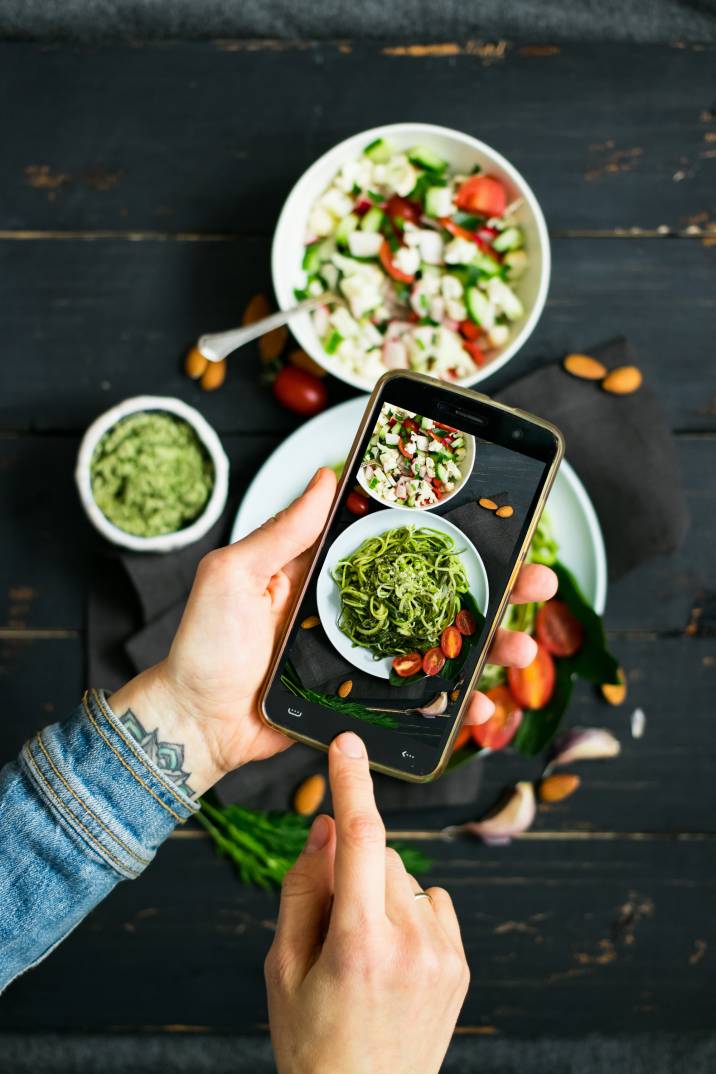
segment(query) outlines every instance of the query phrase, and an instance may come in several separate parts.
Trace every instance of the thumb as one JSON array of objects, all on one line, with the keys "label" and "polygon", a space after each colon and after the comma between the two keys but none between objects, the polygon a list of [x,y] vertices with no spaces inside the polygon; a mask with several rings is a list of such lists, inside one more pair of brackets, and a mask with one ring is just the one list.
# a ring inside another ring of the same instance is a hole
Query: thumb
[{"label": "thumb", "polygon": [[273,957],[284,970],[288,970],[302,980],[314,960],[315,951],[322,943],[325,934],[333,887],[333,867],[335,852],[335,825],[331,817],[320,814],[313,822],[305,848],[284,880],[274,946]]},{"label": "thumb", "polygon": [[303,494],[288,507],[245,538],[237,547],[241,548],[242,557],[251,573],[265,585],[271,577],[311,546],[320,534],[329,512],[335,492],[336,480],[334,472],[327,468],[320,468]]}]

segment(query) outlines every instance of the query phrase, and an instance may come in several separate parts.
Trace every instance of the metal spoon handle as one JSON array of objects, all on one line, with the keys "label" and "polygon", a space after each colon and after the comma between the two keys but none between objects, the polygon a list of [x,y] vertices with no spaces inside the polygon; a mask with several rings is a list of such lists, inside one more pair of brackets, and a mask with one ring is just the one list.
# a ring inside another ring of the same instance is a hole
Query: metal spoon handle
[{"label": "metal spoon handle", "polygon": [[268,332],[285,324],[297,313],[308,312],[322,305],[334,304],[338,300],[334,294],[326,293],[317,297],[312,297],[287,310],[281,310],[247,326],[218,333],[202,335],[197,342],[198,351],[210,362],[220,362],[236,349]]}]

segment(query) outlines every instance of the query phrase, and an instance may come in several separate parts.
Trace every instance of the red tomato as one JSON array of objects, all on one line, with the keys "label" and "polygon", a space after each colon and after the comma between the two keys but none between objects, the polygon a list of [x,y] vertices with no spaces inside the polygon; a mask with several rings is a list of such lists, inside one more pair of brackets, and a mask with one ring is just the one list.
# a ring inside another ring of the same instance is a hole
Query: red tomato
[{"label": "red tomato", "polygon": [[450,217],[441,217],[438,221],[442,227],[455,237],[459,237],[475,243],[481,245],[476,234],[456,223]]},{"label": "red tomato", "polygon": [[488,747],[494,750],[502,749],[512,741],[521,723],[523,714],[506,685],[501,685],[488,690],[486,696],[490,698],[495,705],[495,711],[488,721],[482,724],[471,726],[473,738],[481,747]]},{"label": "red tomato", "polygon": [[399,282],[410,283],[414,281],[414,276],[404,273],[393,264],[392,257],[392,252],[388,241],[384,240],[379,253],[380,259],[384,269],[389,276]]},{"label": "red tomato", "polygon": [[463,342],[463,348],[470,356],[477,366],[481,366],[485,364],[486,357],[480,346],[475,342],[466,339]]},{"label": "red tomato", "polygon": [[471,726],[463,726],[460,730],[455,740],[453,747],[454,751],[458,750],[470,740],[472,736],[472,730]]},{"label": "red tomato", "polygon": [[280,404],[293,412],[303,416],[312,416],[325,409],[327,402],[327,391],[324,382],[313,374],[301,368],[291,365],[287,365],[280,371],[273,384],[274,395]]},{"label": "red tomato", "polygon": [[473,342],[481,335],[481,328],[473,321],[469,319],[460,322],[458,327],[461,335],[466,339]]},{"label": "red tomato", "polygon": [[518,704],[529,709],[540,709],[549,701],[553,693],[555,685],[555,667],[553,658],[547,649],[538,642],[537,647],[537,654],[532,663],[525,668],[509,668],[507,674],[510,691]]},{"label": "red tomato", "polygon": [[385,211],[390,218],[399,217],[414,224],[418,223],[422,215],[422,208],[420,204],[409,199],[401,197],[397,195],[393,195],[385,205]]},{"label": "red tomato", "polygon": [[403,419],[402,424],[403,428],[408,431],[418,433],[420,432],[420,428],[417,423],[417,422],[410,418],[405,418],[407,419]]},{"label": "red tomato", "polygon": [[477,234],[478,238],[488,245],[490,246],[499,233],[497,229],[485,226],[478,229]]},{"label": "red tomato", "polygon": [[433,647],[426,652],[423,658],[422,663],[424,673],[431,676],[439,674],[446,663],[445,656],[439,647]]},{"label": "red tomato", "polygon": [[461,210],[490,217],[499,217],[504,213],[507,200],[505,188],[499,180],[487,175],[477,175],[469,178],[461,185],[454,199],[456,204]]},{"label": "red tomato", "polygon": [[476,621],[472,613],[467,609],[462,609],[456,617],[455,624],[461,635],[471,636],[475,634],[477,627]]},{"label": "red tomato", "polygon": [[456,626],[449,626],[442,631],[440,642],[440,648],[447,659],[455,659],[459,654],[462,647],[462,635]]},{"label": "red tomato", "polygon": [[542,645],[554,655],[560,657],[568,657],[574,655],[581,649],[584,638],[583,626],[563,601],[553,599],[543,605],[537,613],[536,622],[536,635]]},{"label": "red tomato", "polygon": [[413,459],[414,455],[409,452],[408,451],[404,442],[400,437],[397,445],[401,454],[405,457],[409,459]]},{"label": "red tomato", "polygon": [[407,678],[421,670],[423,662],[421,654],[414,652],[415,653],[401,654],[395,657],[392,662],[392,666],[398,676]]},{"label": "red tomato", "polygon": [[349,494],[346,500],[346,505],[347,510],[355,515],[360,516],[367,514],[369,510],[369,499],[360,492],[353,490]]}]

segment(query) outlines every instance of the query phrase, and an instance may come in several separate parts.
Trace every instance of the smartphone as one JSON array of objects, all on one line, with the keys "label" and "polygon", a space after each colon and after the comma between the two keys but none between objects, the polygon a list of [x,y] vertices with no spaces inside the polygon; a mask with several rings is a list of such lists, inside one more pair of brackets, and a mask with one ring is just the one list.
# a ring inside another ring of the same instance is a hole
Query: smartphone
[{"label": "smartphone", "polygon": [[334,504],[262,693],[261,710],[266,723],[299,741],[324,750],[338,733],[352,729],[364,739],[373,769],[409,781],[426,782],[440,775],[449,760],[458,731],[563,455],[563,436],[553,424],[464,388],[454,387],[414,372],[384,374],[373,392],[344,468]]}]

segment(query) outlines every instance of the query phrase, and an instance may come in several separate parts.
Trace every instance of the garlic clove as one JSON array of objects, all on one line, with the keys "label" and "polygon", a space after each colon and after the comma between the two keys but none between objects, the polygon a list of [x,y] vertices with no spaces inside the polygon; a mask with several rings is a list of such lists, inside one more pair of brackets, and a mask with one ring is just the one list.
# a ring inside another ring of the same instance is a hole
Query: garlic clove
[{"label": "garlic clove", "polygon": [[495,846],[508,844],[512,837],[530,829],[536,814],[536,803],[533,785],[526,780],[517,783],[503,799],[482,820],[463,824],[453,831],[465,832],[476,836],[489,845]]},{"label": "garlic clove", "polygon": [[582,729],[574,728],[566,732],[555,740],[552,759],[544,772],[549,772],[552,768],[577,761],[595,759],[604,759],[617,756],[621,750],[620,744],[613,734],[605,729],[591,728]]},{"label": "garlic clove", "polygon": [[441,692],[431,701],[426,705],[415,710],[418,713],[427,718],[432,718],[443,715],[446,711],[448,703],[448,696],[447,692]]}]

